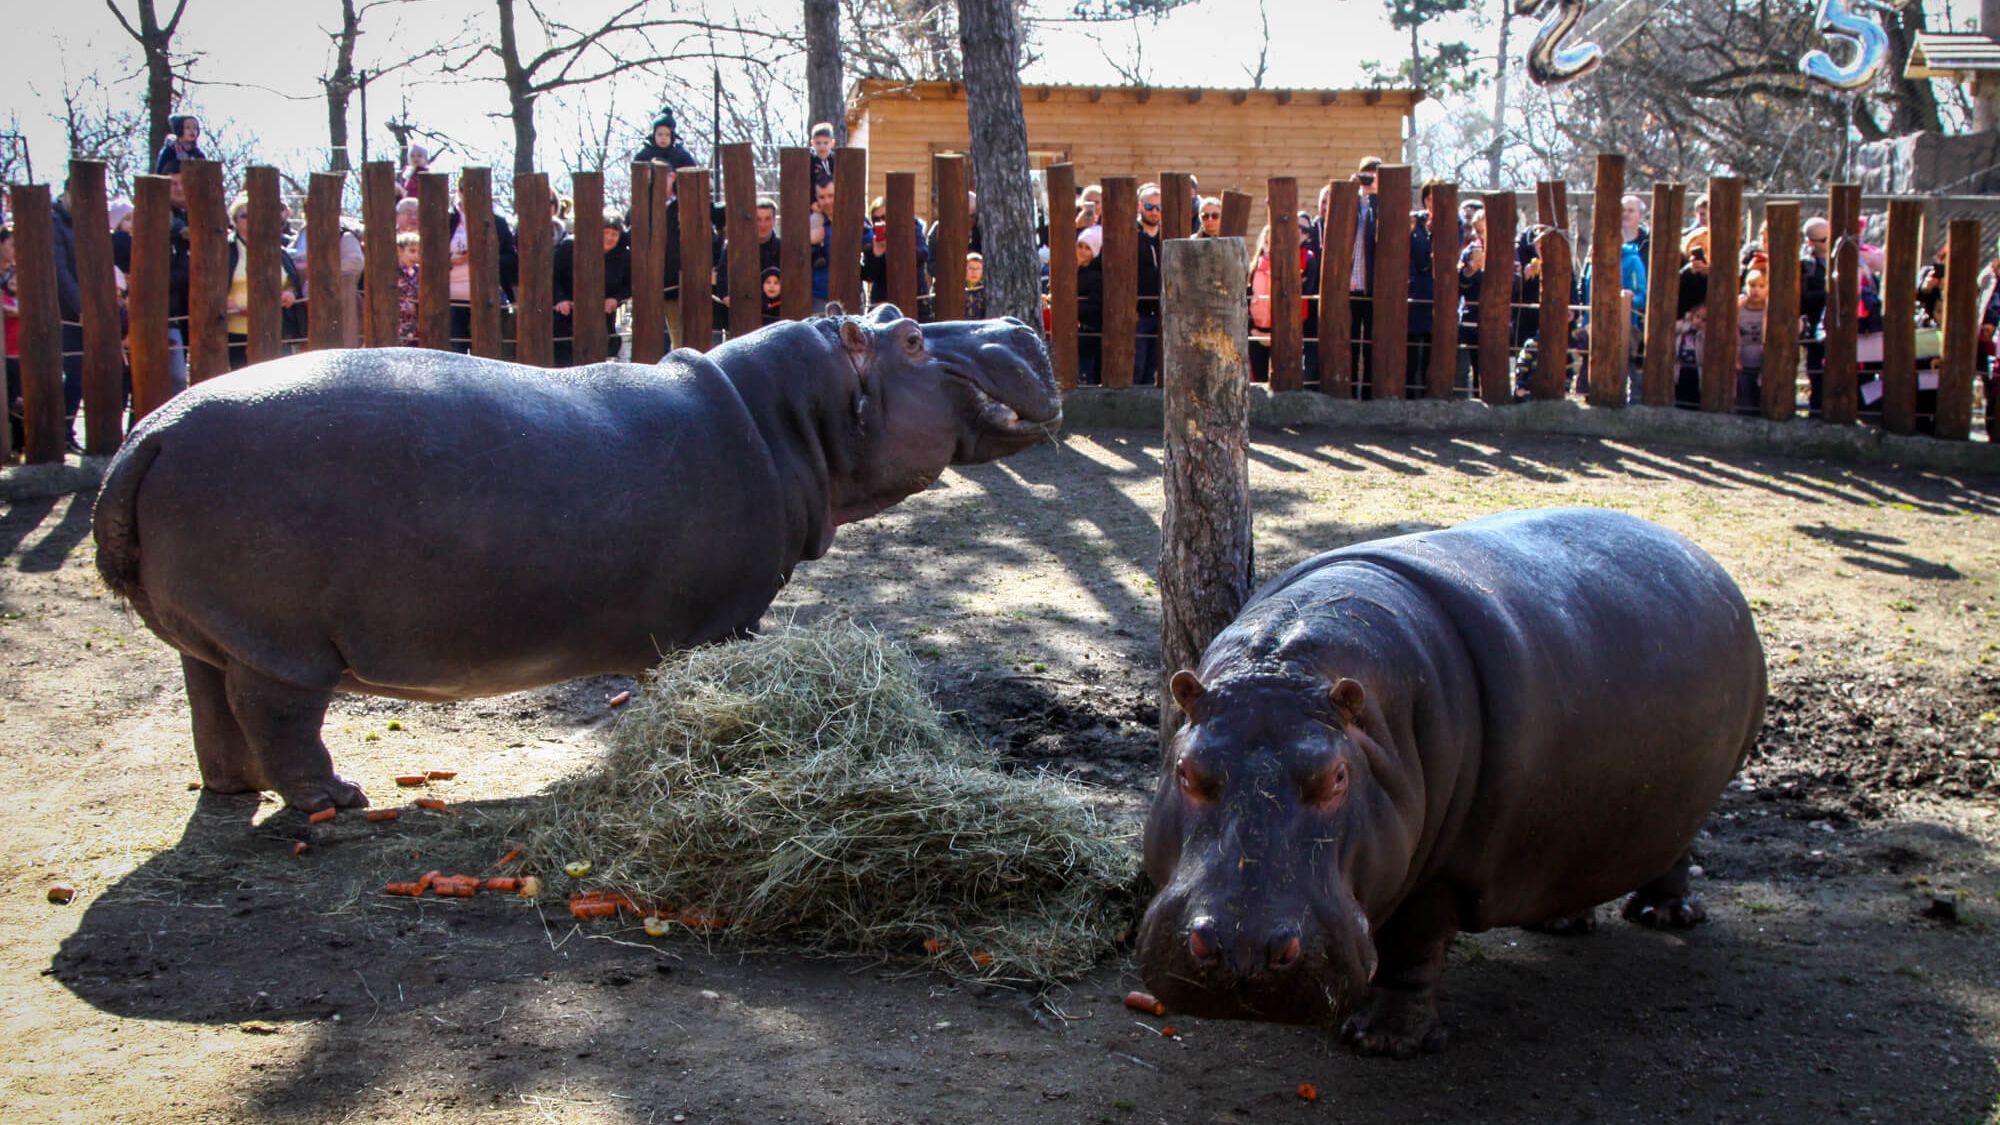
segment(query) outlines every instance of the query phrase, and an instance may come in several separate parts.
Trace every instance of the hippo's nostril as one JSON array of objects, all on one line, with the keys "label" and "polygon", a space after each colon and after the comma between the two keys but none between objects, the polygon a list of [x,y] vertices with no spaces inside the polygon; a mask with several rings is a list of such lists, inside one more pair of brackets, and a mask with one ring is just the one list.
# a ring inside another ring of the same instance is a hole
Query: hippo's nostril
[{"label": "hippo's nostril", "polygon": [[1286,928],[1274,933],[1269,946],[1269,965],[1275,969],[1287,969],[1299,962],[1302,954],[1302,943],[1297,930]]},{"label": "hippo's nostril", "polygon": [[1190,924],[1188,941],[1190,954],[1197,963],[1206,965],[1217,963],[1220,959],[1213,919],[1204,916],[1195,920]]}]

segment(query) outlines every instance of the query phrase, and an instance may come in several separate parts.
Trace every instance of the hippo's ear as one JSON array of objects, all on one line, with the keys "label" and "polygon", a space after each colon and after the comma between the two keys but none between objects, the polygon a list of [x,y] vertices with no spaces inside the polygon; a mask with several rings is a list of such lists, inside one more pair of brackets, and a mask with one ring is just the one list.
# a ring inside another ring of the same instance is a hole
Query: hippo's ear
[{"label": "hippo's ear", "polygon": [[1345,724],[1358,725],[1364,716],[1365,694],[1362,685],[1350,678],[1342,678],[1334,685],[1329,694],[1329,699]]},{"label": "hippo's ear", "polygon": [[865,356],[869,349],[868,334],[862,327],[860,322],[851,318],[845,318],[840,322],[839,333],[843,346],[855,356]]},{"label": "hippo's ear", "polygon": [[883,324],[893,323],[904,318],[904,314],[892,303],[883,303],[874,307],[867,319],[870,323]]},{"label": "hippo's ear", "polygon": [[1170,689],[1178,706],[1190,719],[1194,718],[1194,709],[1199,700],[1205,695],[1207,690],[1193,671],[1184,669],[1177,672],[1170,681]]}]

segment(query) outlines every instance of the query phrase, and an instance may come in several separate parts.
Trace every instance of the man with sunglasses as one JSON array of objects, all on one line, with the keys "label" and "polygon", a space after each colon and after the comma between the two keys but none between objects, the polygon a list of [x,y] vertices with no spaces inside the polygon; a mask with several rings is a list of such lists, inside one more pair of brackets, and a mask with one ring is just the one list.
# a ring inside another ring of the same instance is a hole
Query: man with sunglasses
[{"label": "man with sunglasses", "polygon": [[1160,310],[1162,242],[1162,197],[1159,183],[1148,182],[1138,189],[1138,219],[1139,223],[1137,297],[1138,308],[1133,377],[1134,385],[1153,385],[1158,381],[1161,319]]}]

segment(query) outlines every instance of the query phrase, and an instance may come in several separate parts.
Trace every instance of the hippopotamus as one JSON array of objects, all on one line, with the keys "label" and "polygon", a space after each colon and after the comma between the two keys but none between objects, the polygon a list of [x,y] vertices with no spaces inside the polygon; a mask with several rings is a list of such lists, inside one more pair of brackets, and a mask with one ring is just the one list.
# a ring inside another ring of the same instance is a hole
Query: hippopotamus
[{"label": "hippopotamus", "polygon": [[1040,337],[1016,319],[919,325],[887,305],[868,315],[776,324],[708,351],[677,350],[654,367],[614,363],[551,371],[438,351],[389,349],[301,353],[200,383],[137,425],[109,464],[93,516],[99,572],[158,636],[180,652],[203,786],[222,793],[272,789],[301,811],[366,805],[364,792],[336,774],[319,732],[335,691],[435,702],[504,693],[602,673],[639,673],[668,651],[741,635],[753,628],[800,561],[824,555],[840,525],[873,515],[931,484],[948,465],[992,461],[1046,439],[1061,422],[1060,399]]},{"label": "hippopotamus", "polygon": [[1689,848],[1718,796],[1754,744],[1766,702],[1765,660],[1747,603],[1726,572],[1690,540],[1635,517],[1596,508],[1504,513],[1445,529],[1356,544],[1309,558],[1267,583],[1205,651],[1198,669],[1176,671],[1169,690],[1185,722],[1164,748],[1164,769],[1144,830],[1144,865],[1156,890],[1137,939],[1142,977],[1162,1002],[1193,1015],[1331,1024],[1350,1011],[1341,1033],[1363,1053],[1405,1056],[1444,1044],[1435,991],[1453,935],[1504,926],[1577,925],[1596,905],[1631,891],[1624,917],[1653,926],[1690,926],[1705,916],[1689,889]]}]

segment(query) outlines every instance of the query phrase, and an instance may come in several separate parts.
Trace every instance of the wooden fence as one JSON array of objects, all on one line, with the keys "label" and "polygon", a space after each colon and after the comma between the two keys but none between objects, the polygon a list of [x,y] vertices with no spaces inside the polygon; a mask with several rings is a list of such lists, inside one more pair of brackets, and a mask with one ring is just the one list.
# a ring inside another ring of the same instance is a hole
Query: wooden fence
[{"label": "wooden fence", "polygon": [[[1514,398],[1513,278],[1505,268],[1485,271],[1475,340],[1461,346],[1457,295],[1458,189],[1447,184],[1430,196],[1431,262],[1409,262],[1411,212],[1404,205],[1378,208],[1371,337],[1358,351],[1343,302],[1332,302],[1316,340],[1307,341],[1297,278],[1274,278],[1270,346],[1273,390],[1301,390],[1310,342],[1319,390],[1345,396],[1364,378],[1373,394],[1401,398],[1408,384],[1412,270],[1428,264],[1447,299],[1434,302],[1423,387],[1431,398],[1455,394],[1460,351],[1468,352],[1472,393],[1496,406]],[[76,260],[81,286],[86,453],[110,454],[120,442],[126,361],[136,417],[158,407],[172,393],[167,328],[170,197],[166,179],[142,175],[136,188],[128,294],[129,361],[122,352],[101,164],[71,164]],[[680,209],[678,228],[669,230],[664,179],[635,164],[628,212],[634,281],[632,360],[650,364],[666,350],[668,289],[679,288],[677,341],[704,350],[714,338],[711,268],[717,234],[705,206]],[[506,356],[489,171],[472,167],[457,184],[469,235],[469,342],[449,339],[449,187],[443,174],[419,177],[418,222],[421,244],[418,345]],[[53,461],[63,455],[61,323],[56,305],[51,202],[46,186],[13,186],[26,460]],[[190,284],[185,347],[191,382],[222,375],[229,367],[226,316],[231,232],[217,163],[184,164]],[[1596,287],[1588,309],[1569,306],[1574,259],[1565,183],[1538,184],[1543,324],[1567,323],[1580,312],[1607,330],[1577,365],[1593,404],[1623,405],[1628,314],[1613,286]],[[1951,219],[1934,433],[1958,441],[1970,434],[1979,331],[1980,221]],[[1913,286],[1923,239],[1921,203],[1897,199],[1889,208],[1880,412],[1885,429],[1904,434],[1918,429]],[[1102,385],[1132,386],[1137,305],[1136,179],[1104,176]],[[524,362],[549,362],[553,244],[545,174],[517,175],[513,190],[521,223],[512,355]],[[1675,237],[1686,208],[1686,184],[1655,185],[1651,292],[1642,313],[1644,362],[1638,402],[1673,403]],[[274,170],[249,170],[247,359],[280,356],[281,200]],[[386,161],[363,166],[364,260],[361,340],[365,347],[395,344],[395,177]],[[755,177],[748,144],[721,146],[731,336],[755,329],[760,316]],[[1832,256],[1822,378],[1824,422],[1851,424],[1861,415],[1857,353],[1858,247],[1843,238]],[[938,194],[933,316],[960,317],[969,229],[963,157],[941,153],[931,172]],[[860,310],[867,150],[842,149],[830,241],[829,298]],[[781,153],[780,226],[783,315],[799,319],[811,310],[807,214],[812,191],[805,149]],[[1708,181],[1712,220],[1710,323],[1733,323],[1743,184],[1731,176]],[[314,175],[306,212],[308,292],[339,293],[341,174]],[[1077,385],[1079,339],[1073,242],[1058,237],[1052,246],[1048,334],[1061,387]],[[892,176],[886,202],[886,282],[877,298],[910,301],[920,290],[912,233],[919,217],[909,178]],[[1598,163],[1588,261],[1595,277],[1617,277],[1624,159],[1606,154]],[[1795,277],[1772,277],[1765,371],[1796,371],[1800,291]],[[1700,408],[1733,409],[1736,333],[1708,332]],[[1298,260],[1300,184],[1282,177],[1266,185],[1275,262]],[[574,239],[581,248],[598,244],[604,210],[600,175],[574,176]],[[1512,191],[1482,196],[1495,260],[1510,261],[1519,218]],[[1528,387],[1530,398],[1563,398],[1571,349],[1542,347]],[[1794,202],[1767,205],[1772,261],[1796,259],[1802,210]],[[577,308],[602,307],[603,256],[573,254]],[[1054,229],[1067,231],[1076,185],[1073,168],[1057,164],[1046,177]],[[340,346],[347,302],[316,303],[306,347]],[[603,320],[586,312],[575,315],[574,362],[607,358]],[[1341,297],[1352,266],[1350,239],[1334,238],[1323,248],[1322,275]],[[1835,231],[1854,230],[1862,197],[1855,185],[1835,185],[1826,203]],[[1797,409],[1793,382],[1769,378],[1759,407],[1764,417],[1784,421]],[[1390,164],[1377,170],[1382,201],[1410,198],[1412,169]],[[1224,234],[1247,235],[1251,197],[1224,192]],[[1354,230],[1357,196],[1337,189],[1330,200],[1329,230]],[[682,199],[708,200],[708,169],[680,173]],[[1175,196],[1166,212],[1188,229],[1184,176],[1161,175]],[[664,265],[677,242],[681,276],[668,280]]]}]

